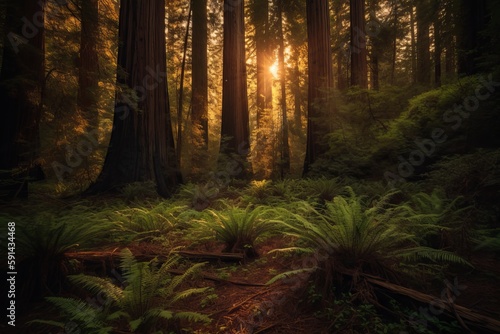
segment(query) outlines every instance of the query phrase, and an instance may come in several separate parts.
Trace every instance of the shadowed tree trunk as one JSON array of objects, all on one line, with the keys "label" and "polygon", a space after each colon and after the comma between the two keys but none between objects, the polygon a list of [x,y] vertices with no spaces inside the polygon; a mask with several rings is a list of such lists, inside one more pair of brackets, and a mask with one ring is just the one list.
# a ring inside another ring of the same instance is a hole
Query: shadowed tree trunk
[{"label": "shadowed tree trunk", "polygon": [[195,140],[202,140],[200,148],[204,150],[208,150],[208,91],[207,36],[207,0],[192,0],[192,24],[193,26],[192,47],[192,122],[196,132]]},{"label": "shadowed tree trunk", "polygon": [[279,36],[279,52],[278,56],[279,60],[279,70],[281,94],[280,98],[281,114],[282,115],[281,134],[280,167],[280,177],[283,178],[289,174],[290,174],[290,149],[289,145],[287,109],[286,90],[286,78],[285,55],[285,49],[283,25],[283,14],[284,0],[277,0],[277,22],[278,26],[277,28]]},{"label": "shadowed tree trunk", "polygon": [[120,89],[116,96],[115,113],[109,148],[102,171],[95,184],[90,187],[87,193],[92,193],[106,191],[132,182],[152,180],[156,183],[159,195],[166,197],[170,196],[182,179],[177,168],[170,117],[166,80],[165,17],[165,2],[157,0],[121,0],[119,21],[118,82]]},{"label": "shadowed tree trunk", "polygon": [[4,34],[2,64],[0,76],[0,101],[3,117],[0,127],[1,138],[0,147],[0,180],[9,180],[12,176],[12,170],[18,167],[28,167],[34,163],[39,156],[39,125],[42,108],[41,94],[44,82],[45,56],[45,1],[24,0],[16,2],[12,1],[6,4],[6,20],[3,30]]},{"label": "shadowed tree trunk", "polygon": [[331,130],[326,122],[326,118],[331,112],[330,90],[333,86],[333,80],[332,63],[330,39],[330,17],[328,2],[323,0],[307,0],[307,4],[306,8],[307,14],[308,50],[308,121],[306,154],[303,173],[307,175],[312,164],[317,160],[319,156],[326,152],[328,148],[324,136]]},{"label": "shadowed tree trunk", "polygon": [[431,81],[431,72],[430,49],[430,40],[429,31],[430,21],[429,12],[430,8],[428,0],[418,0],[416,6],[417,41],[417,66],[416,79],[418,84],[429,85]]},{"label": "shadowed tree trunk", "polygon": [[222,137],[225,141],[221,146],[221,153],[232,155],[234,160],[239,166],[232,170],[232,175],[237,178],[245,178],[250,171],[250,167],[247,166],[250,143],[249,126],[249,117],[247,93],[245,46],[244,1],[224,0],[224,34],[223,57],[223,91],[222,114],[222,124],[221,133]]},{"label": "shadowed tree trunk", "polygon": [[98,0],[83,0],[81,3],[81,34],[79,68],[79,85],[77,102],[79,111],[86,120],[88,132],[97,129],[99,120],[97,107],[98,101],[99,73],[97,44],[99,36],[99,27],[98,23],[99,9]]},{"label": "shadowed tree trunk", "polygon": [[486,45],[484,38],[481,34],[486,25],[486,0],[480,0],[476,1],[468,0],[460,0],[459,3],[458,30],[457,39],[458,57],[457,61],[458,73],[468,75],[476,74],[479,70],[478,65],[478,57],[480,54],[480,50]]},{"label": "shadowed tree trunk", "polygon": [[434,78],[435,78],[434,82],[436,87],[441,87],[442,65],[441,59],[442,51],[442,21],[440,1],[433,1],[434,37]]},{"label": "shadowed tree trunk", "polygon": [[361,88],[367,88],[367,44],[365,26],[366,25],[365,18],[365,0],[350,0],[350,15],[351,21],[350,25],[351,47],[350,54],[351,52],[351,86],[358,86]]},{"label": "shadowed tree trunk", "polygon": [[260,164],[259,168],[254,170],[256,179],[262,179],[267,176],[266,170],[272,170],[272,160],[264,158],[267,156],[275,156],[276,151],[270,138],[269,128],[270,124],[273,98],[272,93],[273,80],[270,69],[272,58],[269,12],[269,0],[253,0],[251,7],[251,20],[255,29],[256,67],[257,65],[256,82],[256,99],[257,115],[256,113],[257,125],[255,155],[255,160]]}]

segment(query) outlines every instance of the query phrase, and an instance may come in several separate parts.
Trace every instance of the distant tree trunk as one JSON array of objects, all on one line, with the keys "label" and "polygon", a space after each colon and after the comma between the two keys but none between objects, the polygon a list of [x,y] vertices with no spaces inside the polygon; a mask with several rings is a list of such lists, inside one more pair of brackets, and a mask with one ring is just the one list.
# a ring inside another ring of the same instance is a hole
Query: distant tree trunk
[{"label": "distant tree trunk", "polygon": [[77,103],[78,109],[87,122],[86,126],[89,131],[97,129],[99,125],[98,104],[99,72],[98,55],[97,45],[99,37],[99,25],[98,21],[99,13],[99,7],[98,0],[80,0],[81,10],[81,37],[80,48],[79,71],[79,82]]},{"label": "distant tree trunk", "polygon": [[270,44],[270,38],[269,7],[269,0],[254,0],[252,11],[252,20],[255,27],[255,40],[256,50],[257,72],[257,119],[258,123],[261,121],[264,110],[272,108],[272,78],[269,71],[271,65]]},{"label": "distant tree trunk", "polygon": [[[381,50],[379,38],[378,38],[377,34],[371,34],[371,52],[370,56],[371,68],[371,89],[375,90],[379,90],[379,55]],[[378,5],[378,0],[373,0],[369,1],[370,7],[369,13],[371,23],[378,23],[378,20],[376,14],[377,9]]]},{"label": "distant tree trunk", "polygon": [[410,18],[410,24],[411,46],[411,80],[412,84],[418,83],[417,82],[417,52],[416,50],[417,46],[417,42],[415,34],[415,22],[414,7],[411,1],[409,8]]},{"label": "distant tree trunk", "polygon": [[196,132],[202,131],[193,138],[201,141],[199,147],[205,151],[208,149],[208,81],[207,40],[208,36],[207,23],[207,0],[192,0],[192,14],[193,16],[192,37],[192,123]]},{"label": "distant tree trunk", "polygon": [[418,0],[416,7],[417,35],[417,83],[424,85],[429,85],[431,81],[431,73],[430,50],[430,42],[429,29],[430,23],[429,12],[430,8],[428,0]]},{"label": "distant tree trunk", "polygon": [[0,171],[4,171],[0,179],[10,178],[10,171],[19,166],[30,166],[39,156],[39,125],[42,108],[41,94],[44,83],[45,57],[45,9],[46,1],[23,0],[10,4],[6,9],[6,16],[4,28],[3,54],[0,77],[0,103],[2,107],[3,118],[0,124]]},{"label": "distant tree trunk", "polygon": [[[283,27],[283,14],[284,0],[278,0],[277,11],[277,22],[278,26],[277,28],[279,36],[279,55],[278,53],[281,95],[280,100],[282,120],[281,129],[280,177],[283,178],[290,173],[290,152],[288,131],[289,127],[288,125],[287,110],[286,81],[285,52],[284,34]],[[298,78],[294,79],[298,81]]]},{"label": "distant tree trunk", "polygon": [[176,150],[178,168],[181,168],[181,158],[183,146],[183,126],[184,92],[184,83],[186,64],[188,45],[191,20],[192,8],[191,9],[191,2],[188,9],[188,16],[187,20],[183,46],[183,55],[181,65],[181,72],[179,82],[179,87],[177,109],[177,152]]},{"label": "distant tree trunk", "polygon": [[457,23],[458,25],[458,33],[457,37],[458,47],[458,73],[460,74],[471,75],[477,73],[479,69],[478,68],[477,59],[480,53],[480,49],[484,47],[484,40],[480,33],[485,28],[486,0],[479,0],[475,1],[469,0],[459,0],[460,10]]},{"label": "distant tree trunk", "polygon": [[365,20],[365,0],[350,0],[350,13],[351,23],[350,27],[351,45],[351,86],[358,86],[361,88],[367,88],[367,44],[365,28],[366,23]]},{"label": "distant tree trunk", "polygon": [[221,147],[223,153],[228,154],[232,154],[239,166],[234,172],[236,178],[245,178],[250,171],[247,165],[250,142],[249,117],[246,79],[247,79],[245,51],[244,0],[238,1],[228,0],[224,0],[224,34],[223,57],[223,87],[222,120],[221,134],[223,138],[227,140]]},{"label": "distant tree trunk", "polygon": [[160,196],[169,197],[181,181],[181,177],[176,165],[176,160],[170,116],[166,79],[165,7],[164,1],[152,0],[121,0],[119,23],[119,40],[118,61],[119,71],[117,83],[123,89],[116,95],[115,114],[109,147],[102,171],[95,184],[91,185],[87,193],[108,191],[132,182],[153,180],[156,184]]},{"label": "distant tree trunk", "polygon": [[441,12],[440,1],[434,1],[433,6],[434,6],[433,10],[434,14],[434,67],[435,87],[441,87],[442,65],[441,59],[442,51],[442,28],[441,23],[442,19]]},{"label": "distant tree trunk", "polygon": [[272,146],[273,144],[269,132],[264,128],[271,126],[270,121],[273,98],[272,94],[273,78],[269,70],[272,63],[270,30],[269,9],[269,0],[253,0],[251,8],[251,20],[255,30],[255,41],[257,74],[256,75],[256,105],[257,111],[256,115],[257,121],[256,144],[256,150],[255,159],[262,167],[255,170],[255,174],[258,179],[263,179],[266,175],[266,170],[271,170],[270,161],[264,157],[272,155],[275,151]]},{"label": "distant tree trunk", "polygon": [[307,0],[306,6],[307,16],[308,48],[308,121],[306,153],[303,173],[307,174],[312,164],[323,154],[328,150],[328,145],[323,138],[330,130],[325,118],[329,115],[331,111],[330,90],[333,86],[333,78],[330,39],[330,19],[328,1],[320,0]]},{"label": "distant tree trunk", "polygon": [[443,40],[445,56],[445,76],[447,80],[454,77],[456,72],[455,61],[455,53],[456,49],[455,38],[456,33],[455,24],[455,1],[449,0],[443,6],[445,12],[444,16],[443,33]]},{"label": "distant tree trunk", "polygon": [[[396,63],[397,57],[397,46],[398,34],[399,14],[398,1],[396,0],[397,1],[393,1],[393,5],[394,19],[392,25],[393,36],[392,47],[391,71],[390,81],[393,86],[395,82]],[[414,37],[413,34],[413,24],[411,27],[412,37]],[[412,41],[414,40],[413,38]]]},{"label": "distant tree trunk", "polygon": [[[336,63],[337,71],[337,86],[339,90],[344,90],[348,85],[345,79],[343,71],[344,54],[344,50],[340,47],[339,47],[336,58],[337,64]],[[342,10],[342,2],[338,1],[333,3],[334,9],[336,27],[336,31],[338,32],[342,31],[342,14],[341,16]]]}]

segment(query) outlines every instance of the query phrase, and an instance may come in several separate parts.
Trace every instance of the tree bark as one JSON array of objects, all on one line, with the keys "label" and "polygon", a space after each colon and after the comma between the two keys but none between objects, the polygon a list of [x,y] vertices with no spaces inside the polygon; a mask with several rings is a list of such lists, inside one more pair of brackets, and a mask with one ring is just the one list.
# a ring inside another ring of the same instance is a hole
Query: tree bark
[{"label": "tree bark", "polygon": [[468,0],[459,0],[460,10],[458,23],[458,33],[457,37],[458,49],[458,73],[468,75],[476,74],[479,70],[478,63],[478,56],[480,55],[480,51],[484,46],[484,38],[480,33],[485,29],[486,0],[480,0],[476,1]]},{"label": "tree bark", "polygon": [[415,19],[413,2],[411,2],[409,6],[410,20],[410,24],[411,46],[411,80],[412,84],[416,84],[417,82],[417,39],[415,33]]},{"label": "tree bark", "polygon": [[10,178],[10,171],[18,166],[29,167],[39,156],[39,125],[42,109],[41,93],[44,85],[45,55],[45,0],[40,1],[25,0],[10,4],[6,9],[6,16],[4,28],[3,56],[0,77],[0,100],[4,116],[0,126],[0,171],[7,171],[4,176]]},{"label": "tree bark", "polygon": [[366,25],[365,18],[365,0],[350,0],[350,13],[351,23],[350,27],[351,45],[351,86],[358,86],[365,89],[368,87],[367,81],[367,44],[365,26]]},{"label": "tree bark", "polygon": [[433,10],[434,14],[434,80],[436,88],[441,86],[442,66],[441,58],[442,52],[442,27],[441,23],[442,19],[441,12],[440,1],[434,1],[433,6],[434,6]]},{"label": "tree bark", "polygon": [[278,0],[277,11],[277,17],[278,26],[277,28],[279,36],[279,52],[278,57],[281,94],[280,101],[282,121],[281,128],[280,172],[280,176],[282,179],[286,176],[290,174],[290,157],[289,136],[288,134],[289,130],[287,112],[286,80],[285,51],[283,24],[283,12],[284,0]]},{"label": "tree bark", "polygon": [[330,16],[328,2],[323,0],[307,0],[306,8],[307,14],[308,50],[308,123],[307,135],[306,154],[303,173],[307,175],[312,164],[323,154],[328,150],[328,146],[323,137],[331,130],[326,122],[326,118],[331,112],[331,104],[330,89],[333,88],[333,81],[332,62],[330,40]]},{"label": "tree bark", "polygon": [[[201,141],[201,145],[196,146],[205,151],[208,149],[208,82],[207,39],[208,35],[207,24],[207,0],[192,0],[193,29],[192,44],[192,122],[196,136],[192,139]],[[199,130],[201,133],[197,133]]]},{"label": "tree bark", "polygon": [[429,29],[430,23],[429,12],[430,8],[428,0],[418,0],[416,7],[417,35],[417,71],[416,78],[418,84],[429,85],[431,81],[431,73],[430,50],[430,42]]},{"label": "tree bark", "polygon": [[250,172],[250,168],[247,164],[250,144],[249,117],[247,91],[247,74],[246,69],[245,46],[244,0],[238,1],[224,0],[224,28],[223,63],[223,85],[222,120],[221,134],[224,141],[221,145],[221,153],[231,155],[238,166],[233,172],[234,178],[246,178]]},{"label": "tree bark", "polygon": [[158,192],[161,196],[167,197],[171,195],[181,181],[181,177],[177,167],[170,116],[166,80],[165,2],[156,0],[121,0],[119,26],[118,74],[117,83],[121,90],[117,93],[115,105],[115,114],[109,147],[102,171],[95,184],[91,185],[87,193],[108,191],[132,182],[148,181],[152,180],[156,183]]},{"label": "tree bark", "polygon": [[98,104],[99,74],[98,52],[97,47],[99,36],[99,25],[98,21],[99,13],[99,7],[98,0],[81,0],[81,37],[80,48],[79,71],[79,84],[77,101],[78,109],[87,122],[86,126],[88,131],[97,130],[99,125]]}]

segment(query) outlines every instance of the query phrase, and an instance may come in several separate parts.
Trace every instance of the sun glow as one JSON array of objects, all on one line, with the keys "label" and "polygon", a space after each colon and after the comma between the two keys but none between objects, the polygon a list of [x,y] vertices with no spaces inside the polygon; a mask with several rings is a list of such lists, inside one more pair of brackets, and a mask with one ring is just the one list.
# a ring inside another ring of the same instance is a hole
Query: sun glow
[{"label": "sun glow", "polygon": [[279,65],[277,60],[270,66],[269,70],[271,74],[274,78],[275,79],[277,79],[279,75]]}]

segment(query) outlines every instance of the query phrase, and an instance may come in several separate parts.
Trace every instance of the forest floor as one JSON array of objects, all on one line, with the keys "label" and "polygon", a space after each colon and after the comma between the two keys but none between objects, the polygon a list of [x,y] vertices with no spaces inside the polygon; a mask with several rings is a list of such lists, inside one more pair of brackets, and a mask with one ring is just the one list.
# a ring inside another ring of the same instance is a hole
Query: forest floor
[{"label": "forest floor", "polygon": [[[265,284],[278,273],[291,270],[307,263],[307,259],[280,255],[270,251],[289,245],[289,241],[279,237],[266,239],[259,247],[260,255],[257,259],[243,262],[212,260],[203,268],[202,277],[194,281],[193,286],[211,288],[209,298],[198,297],[178,305],[179,309],[207,314],[214,320],[208,325],[201,325],[191,328],[190,332],[201,334],[251,334],[264,333],[268,334],[313,333],[321,334],[334,333],[364,333],[351,328],[349,322],[355,323],[355,315],[350,315],[354,319],[345,319],[344,328],[332,328],[333,320],[321,315],[321,306],[312,306],[307,301],[308,275],[279,281],[271,285]],[[498,282],[500,275],[498,260],[490,254],[477,254],[471,261],[475,267],[474,271],[460,274],[452,282],[456,305],[462,306],[494,319],[500,319],[500,286]],[[51,318],[58,311],[48,308],[45,303],[32,303],[29,312],[19,319],[17,333],[48,333],[45,329],[39,330],[25,324],[30,320]],[[95,249],[92,256],[81,254],[88,266],[86,269],[94,272],[109,272],[114,263],[108,258],[110,253],[119,253],[118,248]],[[169,253],[164,247],[147,242],[133,243],[129,247],[137,258],[150,258]],[[421,288],[411,287],[439,299],[444,285],[423,283]],[[212,244],[192,249],[196,253],[218,254],[222,249],[221,245]],[[416,304],[427,309],[432,315],[432,305]],[[442,314],[437,307],[436,315]],[[392,296],[397,299],[397,295]]]},{"label": "forest floor", "polygon": [[[500,324],[496,319],[500,319],[500,270],[498,254],[472,252],[465,258],[474,265],[474,269],[460,269],[449,271],[445,277],[423,280],[415,279],[397,282],[397,286],[413,289],[406,295],[397,293],[379,285],[366,284],[375,298],[376,310],[358,302],[352,304],[336,294],[335,300],[327,300],[318,292],[311,289],[313,279],[309,273],[293,275],[270,284],[265,284],[277,275],[294,269],[315,267],[315,260],[309,256],[289,253],[272,252],[277,249],[289,247],[295,242],[291,237],[280,235],[270,236],[259,240],[256,249],[259,254],[258,258],[246,260],[225,258],[222,244],[214,240],[198,242],[175,235],[165,240],[145,239],[132,241],[126,244],[113,242],[83,251],[71,251],[66,253],[67,258],[78,261],[78,272],[107,277],[112,277],[111,272],[119,266],[119,255],[122,248],[129,248],[139,261],[146,261],[156,257],[168,256],[172,250],[189,252],[185,264],[206,262],[198,276],[185,283],[186,287],[209,287],[208,293],[181,302],[175,306],[178,310],[198,312],[209,316],[213,320],[208,324],[194,324],[179,333],[212,334],[248,334],[311,333],[315,334],[332,333],[383,333],[374,326],[385,327],[384,333],[404,333],[392,330],[390,324],[412,323],[411,311],[417,312],[417,319],[428,319],[423,328],[416,325],[410,332],[427,334],[438,333],[466,333],[464,326],[475,324],[467,320],[462,326],[462,319],[456,309],[462,307],[467,312],[472,311]],[[47,302],[41,300],[20,306],[15,330],[2,324],[0,328],[0,333],[31,333],[35,334],[86,333],[77,329],[56,330],[52,327],[28,324],[30,320],[41,319],[48,320],[61,319],[61,313]],[[352,277],[341,272],[342,280],[337,282],[344,288],[352,286]],[[431,302],[423,302],[411,298],[418,292],[431,297]],[[401,309],[395,313],[388,307],[392,299],[400,304]],[[61,296],[74,296],[74,290],[64,285]],[[104,206],[104,199],[93,199],[94,210]],[[472,333],[500,333],[500,325],[497,332],[471,328]],[[29,202],[11,210],[13,214],[29,207]],[[438,303],[444,299],[452,311],[444,311]],[[73,205],[59,200],[66,210]],[[455,322],[455,326],[449,326],[449,322]]]}]

